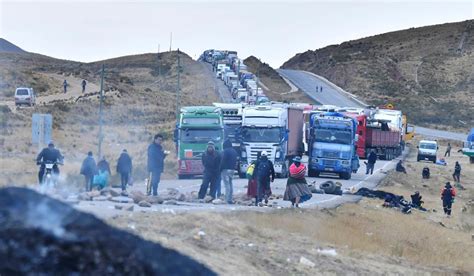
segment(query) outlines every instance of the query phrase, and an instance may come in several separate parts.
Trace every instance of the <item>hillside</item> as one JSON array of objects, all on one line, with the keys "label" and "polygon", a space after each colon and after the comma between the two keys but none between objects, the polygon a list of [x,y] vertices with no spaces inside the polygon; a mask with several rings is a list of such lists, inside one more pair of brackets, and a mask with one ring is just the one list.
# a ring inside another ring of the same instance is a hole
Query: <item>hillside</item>
[{"label": "hillside", "polygon": [[[103,63],[105,65],[104,140],[103,149],[110,162],[114,165],[122,149],[126,147],[134,159],[136,178],[145,177],[146,149],[153,135],[159,132],[164,134],[166,138],[165,146],[166,150],[174,150],[172,135],[175,124],[176,112],[177,66],[178,51],[160,53],[159,63],[156,54],[143,54],[123,57],[91,63],[82,63],[57,59],[35,54],[22,54],[0,53],[0,76],[2,83],[0,90],[0,121],[1,125],[0,140],[1,150],[0,167],[9,169],[2,170],[0,185],[10,182],[14,179],[17,183],[34,183],[36,167],[30,162],[37,155],[37,147],[31,144],[31,113],[51,113],[53,117],[53,138],[66,157],[65,174],[83,183],[78,174],[80,163],[89,149],[97,154],[99,122],[99,111],[98,89],[93,89],[100,86],[100,70]],[[200,64],[184,53],[179,53],[181,60],[181,105],[205,105],[217,101],[213,80]],[[38,94],[40,104],[33,108],[21,108],[13,111],[4,105],[12,101],[14,88],[19,85],[34,87]],[[176,162],[173,153],[166,161],[166,173],[168,177],[174,176]],[[83,78],[89,83],[89,88],[84,95],[73,96],[73,90],[80,90],[79,85]],[[62,89],[63,79],[69,79],[71,99],[64,99]],[[42,99],[53,99],[45,104]]]},{"label": "hillside", "polygon": [[21,48],[6,40],[7,39],[0,38],[0,53],[4,52],[11,53],[28,53],[22,49]]},{"label": "hillside", "polygon": [[309,98],[302,92],[292,88],[273,68],[266,63],[262,62],[257,58],[253,56],[250,56],[243,61],[247,66],[249,71],[253,73],[259,77],[260,81],[264,85],[263,88],[266,94],[271,100],[278,101],[301,102],[309,102],[313,101]]},{"label": "hillside", "polygon": [[446,127],[465,128],[474,125],[474,99],[473,95],[474,87],[474,20],[430,26],[387,33],[348,42],[298,54],[283,64],[282,68],[310,71],[327,78],[339,86],[363,99],[368,103],[376,105],[388,103],[394,103],[396,107],[406,112],[414,123],[435,127],[442,126]]}]

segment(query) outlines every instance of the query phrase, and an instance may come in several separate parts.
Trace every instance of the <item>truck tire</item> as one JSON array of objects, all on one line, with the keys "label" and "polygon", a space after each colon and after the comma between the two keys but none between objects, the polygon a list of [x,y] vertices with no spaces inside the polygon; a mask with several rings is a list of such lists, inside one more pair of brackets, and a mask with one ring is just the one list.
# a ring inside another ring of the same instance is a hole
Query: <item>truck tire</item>
[{"label": "truck tire", "polygon": [[333,194],[335,192],[336,188],[336,186],[334,182],[332,181],[326,181],[320,184],[320,189],[322,190],[327,194]]},{"label": "truck tire", "polygon": [[417,162],[419,162],[421,160],[419,155],[417,155]]},{"label": "truck tire", "polygon": [[347,180],[351,179],[351,173],[340,173],[340,178],[343,179]]},{"label": "truck tire", "polygon": [[474,157],[470,157],[470,163],[473,164],[474,164]]},{"label": "truck tire", "polygon": [[436,163],[436,159],[438,158],[434,157],[432,160],[433,163]]}]

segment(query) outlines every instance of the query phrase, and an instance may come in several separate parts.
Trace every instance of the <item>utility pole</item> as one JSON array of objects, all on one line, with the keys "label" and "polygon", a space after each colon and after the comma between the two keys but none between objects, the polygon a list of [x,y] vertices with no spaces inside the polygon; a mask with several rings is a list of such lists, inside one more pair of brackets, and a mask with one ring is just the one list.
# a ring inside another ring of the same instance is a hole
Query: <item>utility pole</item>
[{"label": "utility pole", "polygon": [[179,120],[180,108],[180,92],[181,94],[180,87],[180,77],[181,69],[180,54],[179,47],[177,51],[178,57],[178,64],[177,81],[177,98],[176,107],[177,105],[176,116],[177,120]]},{"label": "utility pole", "polygon": [[169,52],[171,52],[172,46],[172,31],[170,34],[170,43]]},{"label": "utility pole", "polygon": [[158,74],[160,78],[161,76],[161,66],[160,51],[160,44],[158,44],[158,52],[157,56],[158,62]]},{"label": "utility pole", "polygon": [[104,77],[105,67],[103,63],[101,73],[100,92],[100,96],[99,115],[99,136],[98,151],[98,155],[99,161],[102,157],[102,152],[103,132],[103,97],[104,99],[103,91],[103,87]]}]

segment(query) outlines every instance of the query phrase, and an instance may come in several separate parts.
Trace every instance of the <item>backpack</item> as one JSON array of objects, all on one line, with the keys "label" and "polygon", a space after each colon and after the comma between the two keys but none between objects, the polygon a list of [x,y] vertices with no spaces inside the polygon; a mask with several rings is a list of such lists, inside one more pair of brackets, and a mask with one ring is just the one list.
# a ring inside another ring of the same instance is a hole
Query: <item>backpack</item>
[{"label": "backpack", "polygon": [[254,173],[255,167],[255,163],[253,163],[247,168],[246,175],[247,179],[252,179]]},{"label": "backpack", "polygon": [[264,160],[259,163],[257,170],[257,176],[260,178],[264,178],[269,177],[269,176],[271,172],[271,164],[269,160]]}]

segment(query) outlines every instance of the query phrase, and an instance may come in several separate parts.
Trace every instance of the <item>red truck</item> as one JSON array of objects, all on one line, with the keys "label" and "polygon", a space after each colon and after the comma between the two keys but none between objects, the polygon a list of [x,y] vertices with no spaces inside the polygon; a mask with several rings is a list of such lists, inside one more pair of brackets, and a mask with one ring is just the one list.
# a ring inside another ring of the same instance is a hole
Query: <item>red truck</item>
[{"label": "red truck", "polygon": [[357,120],[357,129],[358,139],[356,144],[357,148],[356,150],[357,154],[360,158],[366,158],[371,150],[375,150],[380,159],[390,160],[401,154],[401,138],[400,131],[391,130],[388,126],[387,122],[380,120],[375,121],[369,120],[365,114],[350,113],[348,112],[344,114]]}]

